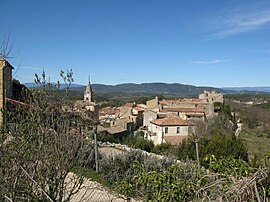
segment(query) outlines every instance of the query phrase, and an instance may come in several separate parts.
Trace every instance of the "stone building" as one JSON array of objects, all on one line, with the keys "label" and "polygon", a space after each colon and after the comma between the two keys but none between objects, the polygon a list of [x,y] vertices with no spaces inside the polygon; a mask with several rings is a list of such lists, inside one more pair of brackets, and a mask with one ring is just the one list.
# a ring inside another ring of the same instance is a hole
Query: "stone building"
[{"label": "stone building", "polygon": [[74,108],[78,113],[83,113],[89,115],[87,116],[91,116],[89,118],[95,119],[98,123],[99,115],[99,106],[94,102],[93,93],[90,81],[90,78],[88,81],[88,84],[84,93],[84,100],[79,100],[75,101]]},{"label": "stone building", "polygon": [[199,99],[205,100],[207,102],[211,104],[216,103],[214,102],[218,102],[223,103],[224,101],[224,97],[222,96],[224,96],[222,93],[218,93],[214,91],[211,92],[207,91],[203,91],[205,92],[199,95]]},{"label": "stone building", "polygon": [[183,140],[188,138],[188,137],[194,130],[195,124],[187,120],[185,120],[178,116],[171,115],[164,118],[158,119],[157,119],[150,121],[149,130],[148,139],[153,141],[155,145],[166,143],[170,144],[175,145],[182,143]]},{"label": "stone building", "polygon": [[0,120],[0,124],[3,124],[5,121],[6,99],[6,98],[10,98],[12,95],[12,70],[14,69],[10,63],[4,59],[0,59],[0,108],[1,112]]},{"label": "stone building", "polygon": [[149,100],[146,102],[146,105],[147,109],[153,109],[158,107],[159,103],[158,97],[156,95],[155,99]]},{"label": "stone building", "polygon": [[92,86],[91,88],[90,78],[88,81],[88,84],[84,93],[84,102],[94,103],[93,95]]},{"label": "stone building", "polygon": [[170,100],[164,100],[160,101],[160,110],[165,110],[171,108],[184,108],[188,109],[189,108],[195,108],[193,109],[199,108],[204,110],[205,116],[206,118],[214,116],[214,107],[213,103],[210,103],[203,99],[193,98],[182,98],[184,99]]}]

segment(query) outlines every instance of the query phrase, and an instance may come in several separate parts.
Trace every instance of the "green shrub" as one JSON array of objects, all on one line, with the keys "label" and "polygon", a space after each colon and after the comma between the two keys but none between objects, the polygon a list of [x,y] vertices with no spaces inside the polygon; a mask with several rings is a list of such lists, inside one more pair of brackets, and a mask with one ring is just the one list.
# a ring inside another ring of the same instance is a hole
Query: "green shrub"
[{"label": "green shrub", "polygon": [[[247,162],[248,162],[248,157],[247,148],[245,144],[240,140],[238,139],[233,135],[216,134],[215,136],[201,138],[199,141],[199,154],[200,158],[204,158],[208,155],[213,155],[217,158],[226,157],[232,157],[236,159],[241,159]],[[195,144],[192,137],[187,140],[183,141],[181,145],[179,145],[178,150],[178,159],[183,160],[187,159],[188,158],[195,160],[196,158],[196,153]]]},{"label": "green shrub", "polygon": [[122,143],[134,148],[144,150],[144,151],[151,152],[154,146],[153,142],[149,140],[145,139],[143,138],[145,137],[137,136],[130,136],[132,135],[128,136],[128,137],[124,139]]},{"label": "green shrub", "polygon": [[174,147],[170,144],[166,143],[162,143],[162,144],[154,146],[154,149],[153,147],[152,152],[157,154],[164,155],[169,155],[174,153]]}]

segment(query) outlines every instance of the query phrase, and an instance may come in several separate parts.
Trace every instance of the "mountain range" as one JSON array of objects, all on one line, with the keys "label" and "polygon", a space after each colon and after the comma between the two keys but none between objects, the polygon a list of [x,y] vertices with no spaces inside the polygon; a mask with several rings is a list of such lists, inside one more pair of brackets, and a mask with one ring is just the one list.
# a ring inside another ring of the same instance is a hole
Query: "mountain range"
[{"label": "mountain range", "polygon": [[270,93],[270,86],[261,86],[257,87],[226,87],[222,88],[223,90],[236,91],[241,91],[239,92],[244,91],[259,92],[263,92]]},{"label": "mountain range", "polygon": [[[184,85],[186,84],[174,83],[170,84],[166,83],[161,83],[158,82],[154,83],[143,83],[139,84],[131,83],[127,83],[115,85],[96,84],[92,84],[92,88],[95,93],[99,93],[103,94],[114,93],[136,94],[147,95],[156,95],[158,94],[174,96],[197,96],[205,91],[214,91],[226,94],[243,93],[256,93],[263,92],[270,93],[270,87],[231,87],[217,88],[204,86]],[[71,90],[76,91],[84,92],[86,86],[78,84],[71,84]],[[34,83],[25,83],[24,85],[29,88],[37,87]],[[65,84],[61,84],[61,88],[65,88]]]}]

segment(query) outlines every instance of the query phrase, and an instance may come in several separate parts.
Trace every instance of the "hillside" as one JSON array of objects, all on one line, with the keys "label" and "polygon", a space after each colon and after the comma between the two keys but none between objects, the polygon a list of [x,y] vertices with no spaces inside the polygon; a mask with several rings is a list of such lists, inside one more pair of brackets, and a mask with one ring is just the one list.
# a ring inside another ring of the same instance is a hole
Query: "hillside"
[{"label": "hillside", "polygon": [[[185,85],[177,83],[170,84],[164,83],[146,83],[138,84],[130,83],[127,83],[123,84],[115,85],[93,84],[92,87],[94,92],[99,93],[105,94],[110,93],[119,93],[132,94],[153,95],[158,94],[174,96],[196,96],[196,97],[205,90],[211,91],[214,90],[218,92],[227,92],[225,91],[220,89],[209,87],[198,87],[190,85]],[[77,90],[84,91],[86,87],[82,86],[84,87],[72,88],[73,90]]]},{"label": "hillside", "polygon": [[270,87],[268,86],[262,86],[258,87],[225,87],[221,89],[226,90],[235,91],[242,92],[244,91],[249,92],[261,92],[270,93]]},{"label": "hillside", "polygon": [[[146,83],[138,84],[130,83],[126,83],[124,84],[113,85],[97,84],[92,84],[92,88],[95,93],[107,94],[114,93],[132,94],[149,95],[154,95],[158,94],[174,96],[196,96],[196,97],[205,90],[210,91],[214,90],[218,92],[222,92],[225,93],[226,91],[221,89],[210,87],[199,87],[191,85],[187,85],[176,83],[171,84],[165,83]],[[74,91],[78,91],[82,92],[85,90],[86,86],[79,85],[77,84],[73,84],[71,88]],[[32,83],[26,83],[25,85],[30,88],[34,86]]]}]

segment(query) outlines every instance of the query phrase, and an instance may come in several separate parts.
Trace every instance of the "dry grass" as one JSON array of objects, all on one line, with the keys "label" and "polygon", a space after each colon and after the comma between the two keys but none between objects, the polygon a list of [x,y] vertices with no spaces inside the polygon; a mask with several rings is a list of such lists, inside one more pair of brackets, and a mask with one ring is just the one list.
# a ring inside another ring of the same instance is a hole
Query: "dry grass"
[{"label": "dry grass", "polygon": [[252,131],[243,131],[240,135],[240,139],[241,139],[247,144],[248,150],[249,158],[253,158],[255,154],[259,154],[257,155],[264,154],[270,151],[270,135],[268,134],[263,133],[259,133]]}]

